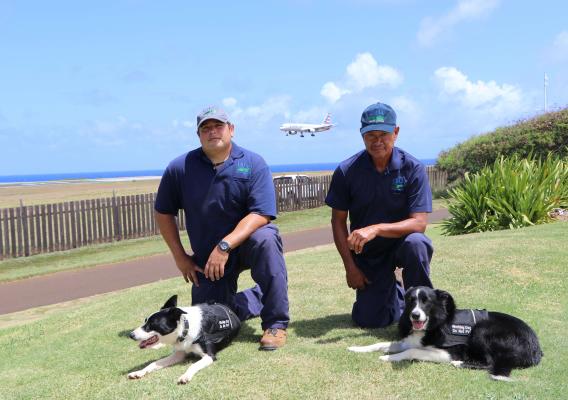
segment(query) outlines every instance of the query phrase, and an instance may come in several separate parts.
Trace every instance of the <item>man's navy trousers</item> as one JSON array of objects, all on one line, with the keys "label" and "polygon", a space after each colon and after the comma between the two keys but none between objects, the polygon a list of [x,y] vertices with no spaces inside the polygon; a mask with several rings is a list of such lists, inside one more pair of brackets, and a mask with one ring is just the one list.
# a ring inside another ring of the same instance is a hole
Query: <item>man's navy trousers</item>
[{"label": "man's navy trousers", "polygon": [[[287,273],[283,253],[282,241],[277,228],[274,224],[270,223],[258,229],[243,243],[231,252],[225,268],[224,276],[219,281],[211,281],[202,274],[198,272],[199,287],[192,285],[192,304],[204,303],[211,300],[228,305],[238,316],[241,321],[254,317],[261,316],[262,329],[275,328],[286,329],[289,321],[287,287]],[[239,273],[250,268],[252,278],[258,285],[237,293]]]},{"label": "man's navy trousers", "polygon": [[404,289],[396,282],[394,272],[395,267],[403,267],[403,281],[406,288],[417,286],[424,286],[433,287],[429,275],[429,267],[433,252],[433,248],[430,239],[421,233],[413,233],[398,240],[387,251],[371,256],[363,254],[359,255],[353,254],[354,260],[370,282],[365,288],[356,291],[356,299],[352,311],[352,319],[359,327],[372,328],[385,327],[399,320],[404,308]]}]

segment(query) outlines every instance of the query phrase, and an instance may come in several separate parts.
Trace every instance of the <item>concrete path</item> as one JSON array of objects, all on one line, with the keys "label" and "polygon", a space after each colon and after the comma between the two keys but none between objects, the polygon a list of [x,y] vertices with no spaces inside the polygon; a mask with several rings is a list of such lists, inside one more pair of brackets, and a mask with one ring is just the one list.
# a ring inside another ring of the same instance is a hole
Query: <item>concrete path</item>
[{"label": "concrete path", "polygon": [[[163,254],[125,262],[70,271],[66,271],[5,283],[0,283],[0,314],[6,314],[46,305],[58,303],[108,292],[115,291],[164,279],[181,276],[170,254]],[[321,245],[333,243],[332,233],[330,227],[325,227],[282,235],[285,252],[303,249]],[[449,216],[446,209],[433,212],[429,218],[430,223],[437,222]]]}]

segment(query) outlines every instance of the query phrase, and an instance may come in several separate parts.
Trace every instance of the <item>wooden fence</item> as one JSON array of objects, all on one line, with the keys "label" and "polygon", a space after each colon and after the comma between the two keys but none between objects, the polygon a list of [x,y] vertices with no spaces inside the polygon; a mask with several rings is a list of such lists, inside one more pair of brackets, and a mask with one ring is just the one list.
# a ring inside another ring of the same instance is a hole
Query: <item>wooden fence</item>
[{"label": "wooden fence", "polygon": [[[90,245],[150,236],[160,234],[153,215],[153,207],[156,193],[138,195],[122,196],[58,203],[0,209],[0,259],[30,256],[36,254],[67,250]],[[277,208],[278,212],[289,211],[318,207],[323,205],[331,180],[331,175],[309,177],[309,181],[293,183],[275,183]],[[446,176],[429,167],[428,172],[433,191],[445,187]],[[183,212],[179,212],[177,220],[180,230],[185,230],[185,220]]]},{"label": "wooden fence", "polygon": [[428,176],[431,189],[433,192],[440,191],[446,189],[447,184],[448,176],[447,172],[439,170],[434,166],[427,166],[426,169]]}]

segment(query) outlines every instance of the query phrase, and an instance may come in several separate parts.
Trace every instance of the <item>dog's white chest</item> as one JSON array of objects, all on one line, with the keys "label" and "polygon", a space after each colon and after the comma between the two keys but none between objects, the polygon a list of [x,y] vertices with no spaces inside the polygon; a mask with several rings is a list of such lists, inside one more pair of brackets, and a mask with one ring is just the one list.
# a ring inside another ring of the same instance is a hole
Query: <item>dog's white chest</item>
[{"label": "dog's white chest", "polygon": [[425,333],[422,331],[415,332],[410,335],[406,338],[404,340],[405,344],[406,344],[411,348],[417,348],[422,347],[422,337],[423,339]]}]

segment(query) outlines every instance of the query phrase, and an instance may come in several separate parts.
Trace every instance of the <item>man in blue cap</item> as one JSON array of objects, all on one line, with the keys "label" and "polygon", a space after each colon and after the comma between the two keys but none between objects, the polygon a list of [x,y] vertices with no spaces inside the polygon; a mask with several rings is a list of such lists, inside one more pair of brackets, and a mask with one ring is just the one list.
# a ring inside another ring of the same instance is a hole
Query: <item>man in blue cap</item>
[{"label": "man in blue cap", "polygon": [[[431,240],[424,235],[427,224],[427,216],[432,210],[431,192],[425,168],[417,159],[394,145],[399,133],[399,127],[396,123],[396,113],[388,104],[376,103],[366,108],[362,114],[360,131],[366,149],[341,162],[334,172],[329,192],[325,203],[332,208],[332,227],[335,244],[344,264],[348,286],[356,291],[356,298],[352,311],[352,319],[358,326],[371,328],[384,327],[398,320],[404,306],[403,298],[404,290],[400,282],[396,281],[394,272],[396,267],[402,268],[403,281],[406,287],[422,285],[432,287],[429,275],[429,265],[433,251]],[[350,220],[350,232],[347,227],[348,216]]]},{"label": "man in blue cap", "polygon": [[[287,272],[283,254],[282,242],[276,226],[269,222],[277,217],[274,186],[269,168],[261,156],[238,146],[233,142],[234,128],[225,112],[217,107],[208,107],[197,116],[197,133],[202,146],[180,156],[172,161],[166,169],[160,183],[155,204],[155,215],[160,230],[185,280],[192,283],[192,304],[214,301],[226,304],[232,308],[242,321],[259,315],[264,333],[260,341],[260,350],[275,350],[286,343],[289,314],[287,287]],[[175,217],[179,210],[184,210],[187,230],[193,252],[191,256],[187,254],[181,242]],[[257,286],[237,293],[237,282],[240,272],[248,268]]]}]

